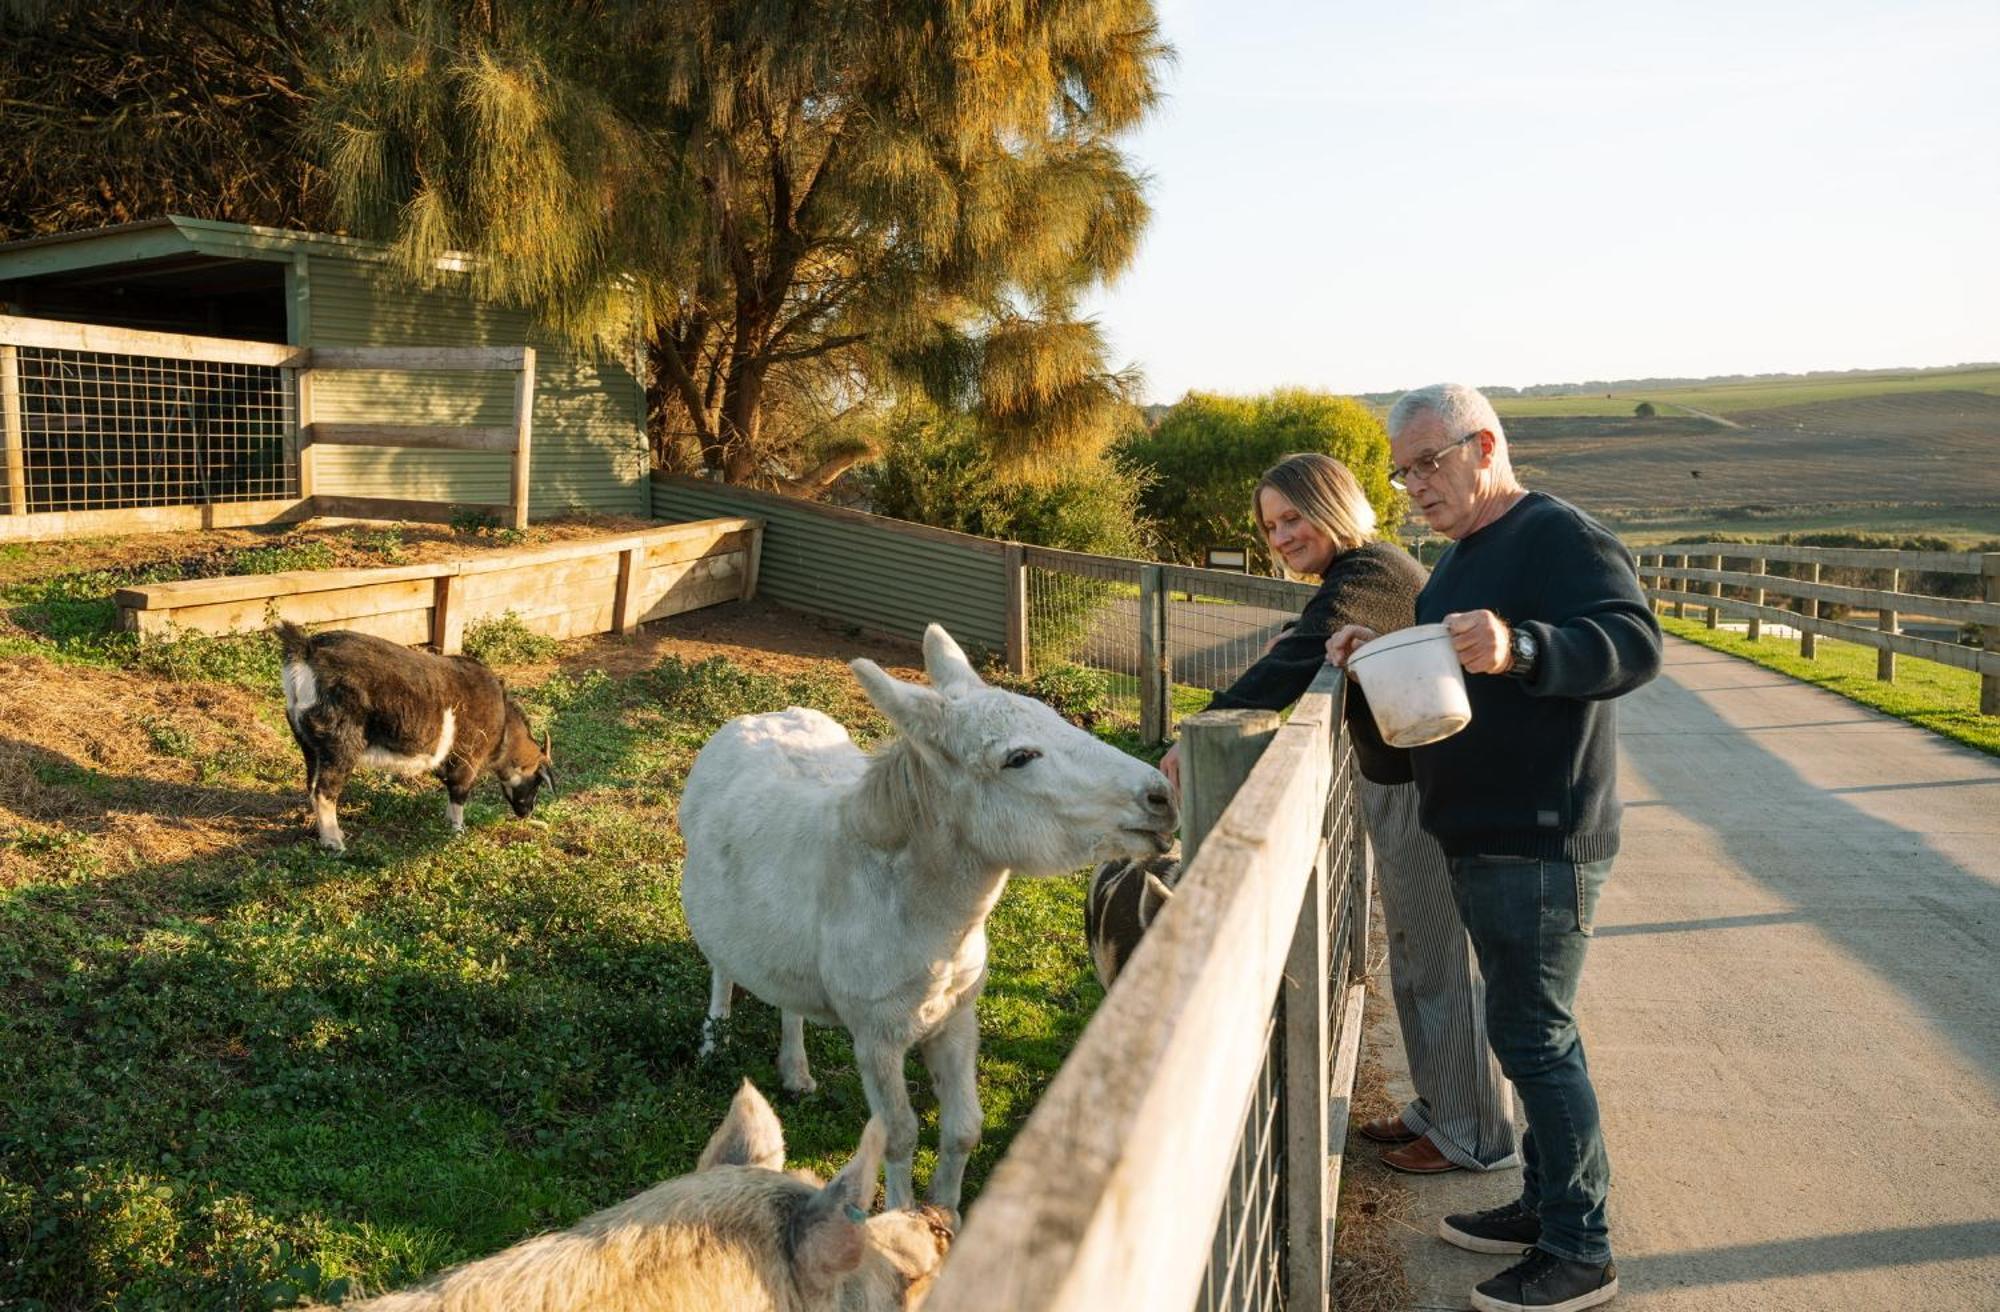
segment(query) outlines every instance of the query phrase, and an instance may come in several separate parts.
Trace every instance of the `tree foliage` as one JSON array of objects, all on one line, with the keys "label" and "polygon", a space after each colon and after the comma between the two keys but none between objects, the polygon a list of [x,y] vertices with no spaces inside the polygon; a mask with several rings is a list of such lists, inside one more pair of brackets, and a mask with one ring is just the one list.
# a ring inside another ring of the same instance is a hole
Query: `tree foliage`
[{"label": "tree foliage", "polygon": [[293,228],[324,228],[329,217],[318,171],[299,143],[299,122],[309,96],[308,54],[317,44],[322,11],[317,5],[243,5],[214,0],[140,0],[109,7],[0,0],[0,240],[67,231],[175,214]]},{"label": "tree foliage", "polygon": [[880,458],[860,471],[872,508],[879,513],[971,534],[1069,550],[1130,557],[1144,555],[1150,545],[1139,507],[1143,482],[1108,456],[1100,455],[1028,478],[1008,477],[996,467],[994,456],[971,419],[917,403],[900,406],[886,419],[879,436]]},{"label": "tree foliage", "polygon": [[1373,411],[1355,399],[1301,389],[1281,389],[1254,399],[1190,392],[1149,431],[1136,433],[1121,446],[1122,455],[1149,478],[1140,504],[1169,558],[1200,564],[1208,547],[1247,547],[1256,568],[1268,569],[1272,562],[1250,509],[1251,492],[1264,471],[1290,454],[1317,450],[1340,460],[1354,473],[1385,528],[1400,523],[1408,504],[1388,483],[1390,460],[1386,429]]},{"label": "tree foliage", "polygon": [[974,413],[1003,464],[1026,465],[1101,448],[1126,391],[1094,326],[1075,314],[1080,295],[1130,262],[1146,212],[1140,179],[1113,145],[1155,102],[1154,74],[1166,55],[1148,0],[1050,0],[1002,6],[958,0],[923,6],[884,6],[849,0],[739,0],[678,6],[599,1],[535,7],[484,0],[350,0],[356,13],[314,118],[341,213],[362,230],[390,238],[413,272],[454,248],[475,252],[482,291],[545,307],[564,325],[586,334],[621,310],[637,311],[653,368],[655,445],[663,465],[706,468],[730,480],[822,485],[866,451],[839,443],[817,469],[804,469],[800,414],[838,413],[852,398],[898,386]]}]

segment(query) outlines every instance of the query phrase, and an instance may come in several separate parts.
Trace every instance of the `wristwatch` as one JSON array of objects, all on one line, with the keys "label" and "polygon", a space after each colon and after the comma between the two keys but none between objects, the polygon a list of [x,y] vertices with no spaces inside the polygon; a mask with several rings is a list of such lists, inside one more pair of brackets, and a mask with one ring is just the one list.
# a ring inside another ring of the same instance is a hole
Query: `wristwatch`
[{"label": "wristwatch", "polygon": [[1510,626],[1510,637],[1511,661],[1506,674],[1523,680],[1532,677],[1539,655],[1539,646],[1532,632],[1522,627]]}]

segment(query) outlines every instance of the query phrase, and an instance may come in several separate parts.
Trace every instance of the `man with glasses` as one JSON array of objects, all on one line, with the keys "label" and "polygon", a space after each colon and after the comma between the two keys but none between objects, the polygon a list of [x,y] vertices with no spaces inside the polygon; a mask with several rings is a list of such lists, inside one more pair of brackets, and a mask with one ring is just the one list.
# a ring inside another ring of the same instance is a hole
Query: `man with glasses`
[{"label": "man with glasses", "polygon": [[[1485,981],[1487,1036],[1527,1115],[1522,1198],[1501,1208],[1444,1218],[1439,1233],[1453,1244],[1482,1253],[1526,1253],[1525,1259],[1474,1289],[1471,1306],[1491,1312],[1569,1312],[1606,1303],[1618,1292],[1605,1208],[1610,1175],[1597,1104],[1572,1010],[1599,894],[1619,844],[1614,699],[1653,678],[1661,664],[1661,634],[1627,552],[1617,538],[1572,505],[1522,487],[1512,471],[1503,428],[1488,400],[1472,388],[1444,383],[1406,394],[1389,413],[1392,475],[1433,530],[1452,540],[1417,600],[1416,622],[1444,624],[1468,675],[1472,722],[1456,736],[1411,751],[1422,825],[1437,837],[1449,860],[1454,895]],[[1328,658],[1340,664],[1373,632],[1351,625],[1328,640]]]}]

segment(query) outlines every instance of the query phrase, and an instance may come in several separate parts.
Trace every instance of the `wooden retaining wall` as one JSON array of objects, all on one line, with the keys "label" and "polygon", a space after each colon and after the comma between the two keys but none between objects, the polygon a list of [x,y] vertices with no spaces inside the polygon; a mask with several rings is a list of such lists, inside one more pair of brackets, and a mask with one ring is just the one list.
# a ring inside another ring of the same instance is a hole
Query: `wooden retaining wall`
[{"label": "wooden retaining wall", "polygon": [[466,624],[512,612],[532,631],[558,638],[629,630],[640,623],[755,595],[763,522],[754,518],[717,518],[620,535],[461,560],[382,568],[312,571],[192,580],[121,589],[115,595],[121,626],[147,640],[178,632],[217,634],[262,630],[280,620],[358,630],[410,645],[429,643],[446,654],[461,651]]}]

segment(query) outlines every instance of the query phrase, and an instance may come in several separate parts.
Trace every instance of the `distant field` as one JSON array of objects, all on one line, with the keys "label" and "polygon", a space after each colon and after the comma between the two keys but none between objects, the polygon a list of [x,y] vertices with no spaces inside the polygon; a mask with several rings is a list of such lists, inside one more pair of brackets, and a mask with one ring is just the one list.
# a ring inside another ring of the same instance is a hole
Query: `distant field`
[{"label": "distant field", "polygon": [[1657,540],[1699,531],[1774,533],[1839,528],[1988,539],[2000,536],[2000,394],[1962,385],[2000,377],[2000,371],[1964,371],[1948,376],[1961,386],[1843,396],[1809,403],[1736,408],[1730,426],[1678,414],[1644,420],[1624,415],[1513,416],[1508,423],[1513,459],[1525,482],[1575,502],[1629,533]]},{"label": "distant field", "polygon": [[1654,389],[1615,389],[1608,395],[1495,399],[1501,417],[1629,416],[1641,400],[1737,418],[1738,413],[1835,401],[1947,390],[2000,395],[2000,367],[1959,370],[1890,371],[1826,380],[1764,380]]}]

